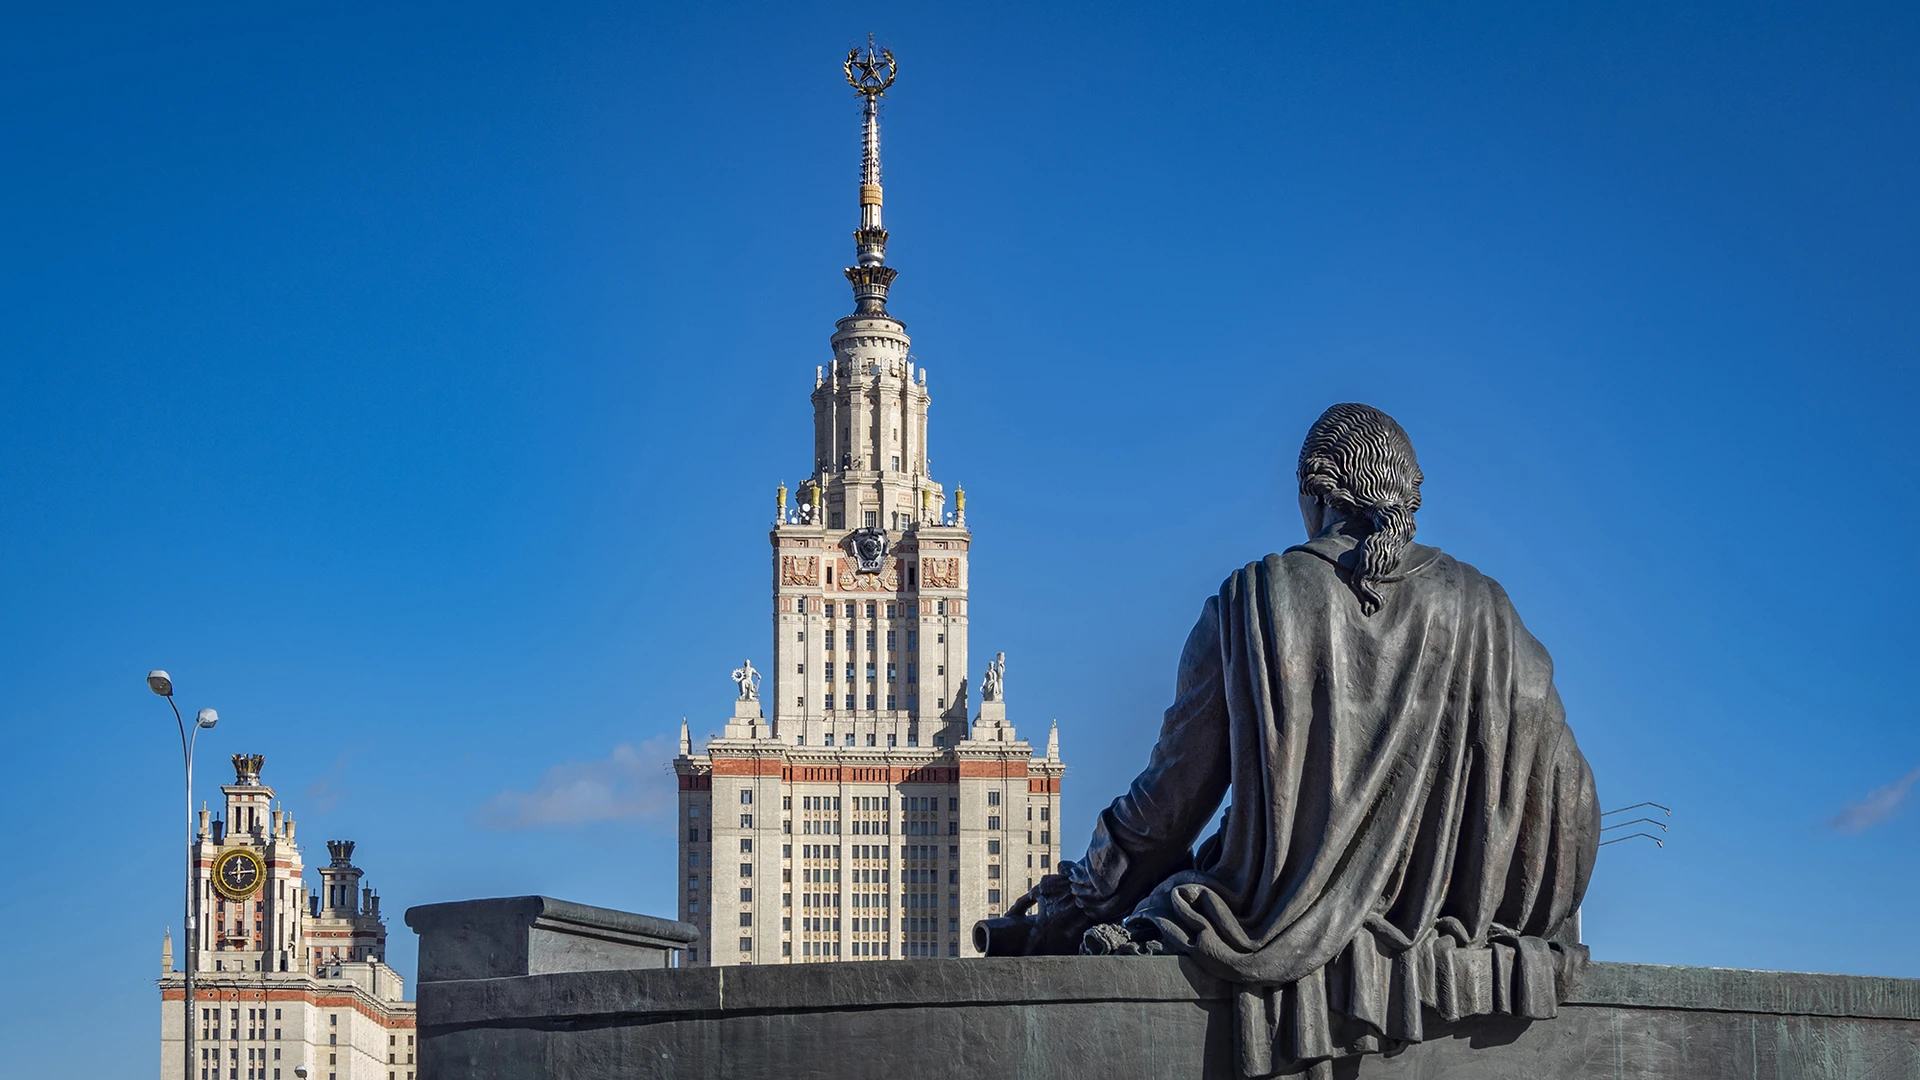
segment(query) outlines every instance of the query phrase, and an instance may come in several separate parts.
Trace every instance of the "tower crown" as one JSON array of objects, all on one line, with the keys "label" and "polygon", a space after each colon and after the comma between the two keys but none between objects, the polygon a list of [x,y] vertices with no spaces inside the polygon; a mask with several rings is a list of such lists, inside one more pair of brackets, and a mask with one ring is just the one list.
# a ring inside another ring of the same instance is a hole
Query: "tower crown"
[{"label": "tower crown", "polygon": [[259,784],[259,777],[264,764],[264,755],[256,754],[233,754],[231,759],[236,775],[235,784],[241,786],[254,786]]},{"label": "tower crown", "polygon": [[860,225],[853,235],[856,242],[856,265],[844,271],[854,291],[856,314],[886,315],[886,297],[898,271],[884,264],[888,234],[882,223],[883,204],[877,103],[896,78],[897,66],[891,50],[875,48],[870,34],[864,54],[858,47],[850,51],[843,66],[850,86],[862,97],[863,119],[862,161],[859,191]]}]

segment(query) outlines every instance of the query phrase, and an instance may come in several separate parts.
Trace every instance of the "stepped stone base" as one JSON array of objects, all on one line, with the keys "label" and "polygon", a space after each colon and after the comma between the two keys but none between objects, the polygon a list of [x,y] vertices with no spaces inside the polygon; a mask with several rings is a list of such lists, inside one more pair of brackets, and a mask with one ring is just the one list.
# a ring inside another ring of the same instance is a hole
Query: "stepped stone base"
[{"label": "stepped stone base", "polygon": [[[681,969],[553,970],[528,975],[523,951],[495,949],[492,957],[443,967],[457,978],[429,979],[424,963],[418,993],[422,1080],[485,1080],[532,1077],[578,1080],[651,1077],[810,1078],[849,1080],[930,1076],[976,1076],[1007,1080],[1078,1077],[1233,1078],[1233,1012],[1228,990],[1181,959],[1094,957],[851,962],[780,966]],[[1478,1022],[1394,1054],[1337,1062],[1333,1076],[1350,1080],[1541,1080],[1545,1078],[1685,1078],[1689,1080],[1920,1080],[1920,980],[1623,964],[1596,963],[1559,1017],[1546,1022]],[[593,909],[567,904],[567,931],[582,934],[582,945],[560,953],[590,965]],[[437,905],[423,932],[423,957],[442,928],[460,926],[459,905]],[[466,924],[462,937],[497,942],[503,933]],[[610,924],[627,928],[635,916],[606,911]],[[493,900],[475,918],[512,907]],[[631,957],[631,938],[616,945]]]}]

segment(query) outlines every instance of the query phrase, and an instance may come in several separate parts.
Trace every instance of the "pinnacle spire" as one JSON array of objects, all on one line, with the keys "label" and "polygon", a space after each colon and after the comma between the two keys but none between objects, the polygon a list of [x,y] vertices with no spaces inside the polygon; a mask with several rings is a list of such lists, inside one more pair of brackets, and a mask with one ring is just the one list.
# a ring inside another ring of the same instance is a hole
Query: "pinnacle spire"
[{"label": "pinnacle spire", "polygon": [[885,265],[885,250],[888,234],[882,223],[883,202],[877,101],[893,82],[898,70],[891,50],[875,48],[871,34],[864,55],[858,47],[850,51],[843,66],[847,80],[863,100],[863,133],[860,193],[861,225],[855,232],[857,264],[844,271],[855,292],[856,314],[886,315],[886,296],[898,271]]},{"label": "pinnacle spire", "polygon": [[691,756],[692,750],[688,721],[683,717],[680,731],[679,744],[679,756],[684,757]]},{"label": "pinnacle spire", "polygon": [[1056,717],[1052,722],[1047,744],[1046,757],[1049,761],[1059,761],[1059,753],[1058,723]]}]

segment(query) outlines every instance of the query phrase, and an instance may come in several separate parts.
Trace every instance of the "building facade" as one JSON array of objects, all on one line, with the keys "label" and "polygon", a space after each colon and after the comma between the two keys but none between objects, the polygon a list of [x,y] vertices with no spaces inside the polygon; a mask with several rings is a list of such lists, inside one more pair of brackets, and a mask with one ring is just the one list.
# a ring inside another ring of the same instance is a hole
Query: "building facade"
[{"label": "building facade", "polygon": [[954,957],[970,954],[973,922],[1000,913],[1057,860],[1061,765],[1056,730],[1039,756],[1007,720],[1004,654],[985,665],[980,683],[969,685],[969,531],[963,489],[949,497],[929,465],[929,377],[913,358],[905,325],[886,308],[896,270],[886,265],[877,102],[893,80],[892,56],[869,49],[847,58],[846,74],[863,101],[863,142],[855,266],[846,269],[855,309],[836,323],[829,362],[815,369],[811,398],[815,428],[810,475],[793,493],[780,486],[771,533],[773,650],[764,686],[750,662],[734,673],[739,693],[723,733],[696,753],[683,721],[679,755],[680,915],[705,935],[682,959],[696,965]]},{"label": "building facade", "polygon": [[[234,755],[235,782],[222,788],[225,812],[217,817],[203,807],[188,858],[193,869],[194,919],[177,958],[171,933],[163,943],[161,969],[161,1080],[207,1080],[296,1080],[295,1068],[304,1068],[309,1080],[415,1080],[415,1005],[403,999],[402,979],[385,961],[386,932],[378,894],[362,884],[363,871],[353,864],[353,841],[328,841],[329,862],[318,870],[319,890],[308,890],[293,816],[274,805],[275,792],[259,780],[265,760],[259,755]],[[194,964],[193,1063],[186,1063],[185,965]]]}]

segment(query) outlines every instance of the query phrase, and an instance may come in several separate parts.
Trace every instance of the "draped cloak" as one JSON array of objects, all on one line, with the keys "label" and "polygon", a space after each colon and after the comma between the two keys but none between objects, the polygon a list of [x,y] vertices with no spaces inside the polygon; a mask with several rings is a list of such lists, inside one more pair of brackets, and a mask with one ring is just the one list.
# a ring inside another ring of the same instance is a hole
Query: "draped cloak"
[{"label": "draped cloak", "polygon": [[[1207,602],[1180,659],[1176,695],[1146,769],[1101,816],[1084,860],[1066,867],[1075,902],[1097,922],[1123,921],[1235,986],[1241,1072],[1261,1077],[1354,1054],[1393,1050],[1426,1037],[1429,1022],[1494,1014],[1552,1018],[1587,962],[1575,918],[1596,857],[1600,825],[1593,776],[1565,721],[1547,652],[1525,628],[1499,583],[1434,548],[1409,544],[1375,614],[1364,615],[1351,585],[1358,537],[1336,531],[1236,571]],[[1191,847],[1231,789],[1221,828],[1195,852]]]}]

